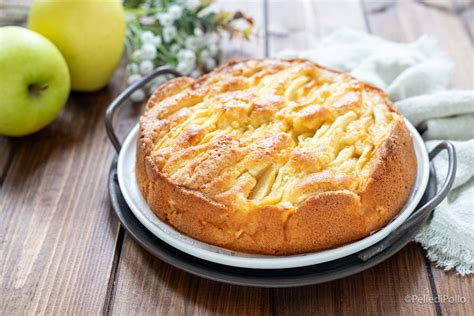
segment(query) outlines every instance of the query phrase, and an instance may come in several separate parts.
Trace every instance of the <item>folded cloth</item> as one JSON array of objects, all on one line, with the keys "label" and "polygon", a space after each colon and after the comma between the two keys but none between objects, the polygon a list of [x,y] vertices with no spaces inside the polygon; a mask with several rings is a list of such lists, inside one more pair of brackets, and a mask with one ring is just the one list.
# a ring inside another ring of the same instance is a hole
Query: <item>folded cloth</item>
[{"label": "folded cloth", "polygon": [[[431,220],[415,238],[426,249],[428,258],[446,270],[455,268],[460,275],[472,274],[474,270],[474,108],[474,90],[448,90],[449,78],[454,65],[448,56],[439,48],[436,39],[424,35],[413,43],[395,43],[362,32],[344,28],[336,31],[318,42],[312,49],[304,51],[282,51],[275,56],[281,58],[304,58],[325,66],[348,72],[359,79],[370,83],[386,91],[391,99],[400,110],[415,126],[423,122],[427,128],[423,136],[426,142],[426,146],[430,150],[442,140],[452,140],[458,155],[458,169],[454,185],[446,200],[437,207]],[[443,183],[448,164],[447,157],[439,156],[435,160],[439,186]]]}]

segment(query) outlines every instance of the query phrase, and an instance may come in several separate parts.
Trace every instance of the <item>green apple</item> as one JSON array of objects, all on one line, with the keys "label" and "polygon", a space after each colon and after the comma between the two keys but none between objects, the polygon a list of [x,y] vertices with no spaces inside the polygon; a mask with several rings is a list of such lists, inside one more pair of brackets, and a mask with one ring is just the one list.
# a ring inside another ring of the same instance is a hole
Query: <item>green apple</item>
[{"label": "green apple", "polygon": [[58,49],[46,38],[25,28],[10,26],[8,27],[0,27],[0,135],[13,136],[20,136],[34,133],[54,120],[63,107],[68,97],[70,86],[69,72],[65,60]]},{"label": "green apple", "polygon": [[71,84],[72,90],[83,91],[97,91],[106,85],[120,61],[124,49],[125,29],[125,22],[124,13],[121,3],[117,0],[35,0],[30,11],[28,22],[29,28],[43,35],[53,42],[65,58],[71,74]]}]

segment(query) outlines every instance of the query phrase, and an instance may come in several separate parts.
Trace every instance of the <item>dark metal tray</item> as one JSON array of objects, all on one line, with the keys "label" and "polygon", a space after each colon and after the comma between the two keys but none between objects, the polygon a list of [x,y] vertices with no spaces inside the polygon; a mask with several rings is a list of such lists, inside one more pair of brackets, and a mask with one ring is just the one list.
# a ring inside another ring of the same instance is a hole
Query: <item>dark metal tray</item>
[{"label": "dark metal tray", "polygon": [[[456,166],[456,155],[453,145],[448,142],[442,142],[429,153],[430,161],[445,149],[448,153],[449,163],[448,171],[445,182],[437,193],[436,175],[432,162],[430,164],[430,176],[427,188],[420,203],[410,217],[396,230],[379,242],[359,252],[343,258],[328,262],[304,267],[283,269],[258,269],[238,268],[214,263],[191,256],[172,247],[155,236],[142,225],[129,208],[124,199],[118,183],[117,174],[117,156],[113,161],[109,176],[109,193],[114,211],[127,232],[141,245],[153,255],[174,266],[188,272],[205,278],[228,283],[249,286],[272,287],[284,287],[299,286],[322,283],[342,278],[360,272],[376,265],[390,257],[399,251],[414,238],[424,223],[428,221],[434,209],[447,195],[454,181]],[[158,68],[145,78],[129,87],[113,101],[107,110],[106,117],[106,126],[109,137],[116,150],[120,152],[121,145],[113,129],[112,120],[114,112],[131,93],[145,84],[150,80],[160,74],[171,74],[180,76],[174,69]]]}]

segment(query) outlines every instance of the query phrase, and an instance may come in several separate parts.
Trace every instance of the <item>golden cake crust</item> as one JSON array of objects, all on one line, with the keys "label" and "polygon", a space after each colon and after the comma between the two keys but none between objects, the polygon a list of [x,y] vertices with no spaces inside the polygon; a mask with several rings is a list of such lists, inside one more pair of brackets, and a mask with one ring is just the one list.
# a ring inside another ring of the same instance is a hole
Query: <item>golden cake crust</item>
[{"label": "golden cake crust", "polygon": [[346,74],[327,69],[304,60],[248,60],[230,62],[198,80],[183,77],[172,80],[161,86],[150,99],[140,122],[140,133],[137,145],[136,177],[144,198],[157,216],[183,233],[204,242],[239,251],[266,254],[287,255],[333,248],[359,239],[384,226],[397,214],[408,198],[415,180],[417,165],[412,139],[401,116],[383,92]]}]

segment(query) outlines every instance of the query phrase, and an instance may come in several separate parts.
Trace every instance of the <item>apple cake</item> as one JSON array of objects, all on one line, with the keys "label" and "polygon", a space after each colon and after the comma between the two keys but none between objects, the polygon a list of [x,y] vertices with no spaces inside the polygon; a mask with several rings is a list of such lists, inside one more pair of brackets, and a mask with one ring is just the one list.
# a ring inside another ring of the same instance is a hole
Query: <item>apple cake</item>
[{"label": "apple cake", "polygon": [[152,211],[162,220],[181,232],[200,241],[238,251],[275,255],[286,255],[316,251],[336,247],[362,238],[385,225],[396,216],[410,195],[416,176],[417,164],[412,139],[401,114],[394,107],[384,92],[347,74],[325,68],[305,60],[249,59],[231,62],[196,80],[186,77],[174,79],[159,87],[150,98],[141,119],[137,147],[136,178],[142,193]]}]

